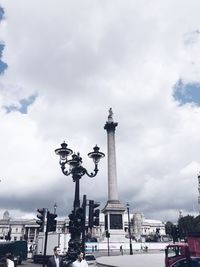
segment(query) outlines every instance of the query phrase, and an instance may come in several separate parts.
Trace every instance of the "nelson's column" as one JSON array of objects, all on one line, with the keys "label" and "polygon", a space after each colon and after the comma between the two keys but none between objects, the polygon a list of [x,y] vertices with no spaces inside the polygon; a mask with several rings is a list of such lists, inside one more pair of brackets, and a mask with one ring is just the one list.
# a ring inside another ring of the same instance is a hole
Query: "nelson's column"
[{"label": "nelson's column", "polygon": [[115,142],[115,130],[118,124],[113,121],[113,113],[110,107],[109,112],[108,120],[103,128],[107,131],[107,144],[108,166],[108,200],[105,206],[102,211],[105,215],[105,229],[110,233],[110,237],[111,241],[122,241],[125,237],[124,225],[124,221],[123,216],[126,209],[123,204],[121,204],[118,198],[117,177],[116,159]]}]

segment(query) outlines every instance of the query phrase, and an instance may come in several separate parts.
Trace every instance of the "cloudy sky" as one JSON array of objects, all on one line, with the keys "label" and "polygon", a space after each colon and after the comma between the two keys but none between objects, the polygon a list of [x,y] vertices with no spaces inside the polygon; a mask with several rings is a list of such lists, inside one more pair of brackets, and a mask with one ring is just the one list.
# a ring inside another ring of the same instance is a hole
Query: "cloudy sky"
[{"label": "cloudy sky", "polygon": [[[74,184],[71,177],[64,176],[61,172],[57,156],[53,152],[65,140],[74,153],[79,151],[83,159],[83,165],[89,170],[93,171],[93,162],[86,156],[97,143],[103,152],[107,155],[106,132],[103,127],[107,119],[109,107],[112,107],[115,121],[119,123],[116,132],[117,177],[119,198],[122,203],[129,202],[131,212],[143,212],[146,218],[177,221],[180,209],[184,215],[190,214],[197,215],[199,211],[198,198],[198,181],[197,176],[200,170],[200,20],[199,12],[200,4],[199,0],[170,0],[166,1],[156,0],[88,0],[84,1],[76,0],[17,0],[1,0],[0,17],[0,118],[0,218],[5,210],[9,210],[11,217],[36,217],[36,209],[45,207],[53,211],[53,206],[56,201],[58,216],[65,216],[71,211],[74,194]],[[102,209],[107,202],[107,156],[100,162],[98,175],[92,179],[85,176],[81,179],[81,196],[86,193],[88,198],[100,201]]]}]

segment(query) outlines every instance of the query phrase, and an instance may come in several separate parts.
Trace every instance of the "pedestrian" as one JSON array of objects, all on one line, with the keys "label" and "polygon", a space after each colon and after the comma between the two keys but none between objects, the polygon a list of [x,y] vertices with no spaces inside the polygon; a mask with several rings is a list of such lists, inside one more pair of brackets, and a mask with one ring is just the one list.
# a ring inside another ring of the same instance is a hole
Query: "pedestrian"
[{"label": "pedestrian", "polygon": [[88,267],[88,263],[87,262],[84,258],[84,253],[82,252],[80,252],[76,261],[73,262],[72,267]]},{"label": "pedestrian", "polygon": [[47,267],[63,267],[63,261],[61,256],[59,256],[60,252],[60,248],[57,246],[55,246],[53,250],[54,254],[54,255],[49,258],[47,263]]},{"label": "pedestrian", "polygon": [[33,245],[30,245],[29,250],[30,253],[34,252],[33,251]]},{"label": "pedestrian", "polygon": [[120,250],[122,256],[123,254],[123,249],[122,245],[120,245]]},{"label": "pedestrian", "polygon": [[4,257],[0,259],[0,267],[7,267],[7,259],[8,258]]},{"label": "pedestrian", "polygon": [[6,253],[6,259],[7,267],[14,267],[15,266],[12,255],[11,253]]}]

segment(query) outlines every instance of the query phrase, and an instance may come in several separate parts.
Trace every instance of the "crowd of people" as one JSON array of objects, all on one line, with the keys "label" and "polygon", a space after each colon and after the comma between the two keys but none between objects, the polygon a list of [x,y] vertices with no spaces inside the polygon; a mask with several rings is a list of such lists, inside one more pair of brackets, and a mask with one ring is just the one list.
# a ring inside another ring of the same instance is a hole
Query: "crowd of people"
[{"label": "crowd of people", "polygon": [[[64,267],[66,266],[63,261],[63,259],[60,255],[60,248],[57,246],[55,246],[53,252],[53,256],[52,256],[48,259],[47,266],[48,267]],[[16,265],[12,257],[12,254],[10,253],[6,253],[5,256],[1,257],[0,262],[0,267],[16,267]],[[88,267],[88,263],[87,262],[84,258],[84,253],[82,252],[80,252],[77,257],[77,259],[69,266],[74,267]]]}]

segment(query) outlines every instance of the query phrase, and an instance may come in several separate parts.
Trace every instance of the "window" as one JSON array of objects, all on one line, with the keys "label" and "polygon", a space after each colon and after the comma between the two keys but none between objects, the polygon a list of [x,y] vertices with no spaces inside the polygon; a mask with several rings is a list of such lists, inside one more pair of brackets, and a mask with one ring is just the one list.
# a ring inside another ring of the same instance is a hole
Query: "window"
[{"label": "window", "polygon": [[168,247],[168,252],[167,250],[168,254],[169,259],[170,258],[175,257],[181,255],[181,248],[178,246],[171,246],[173,247]]}]

